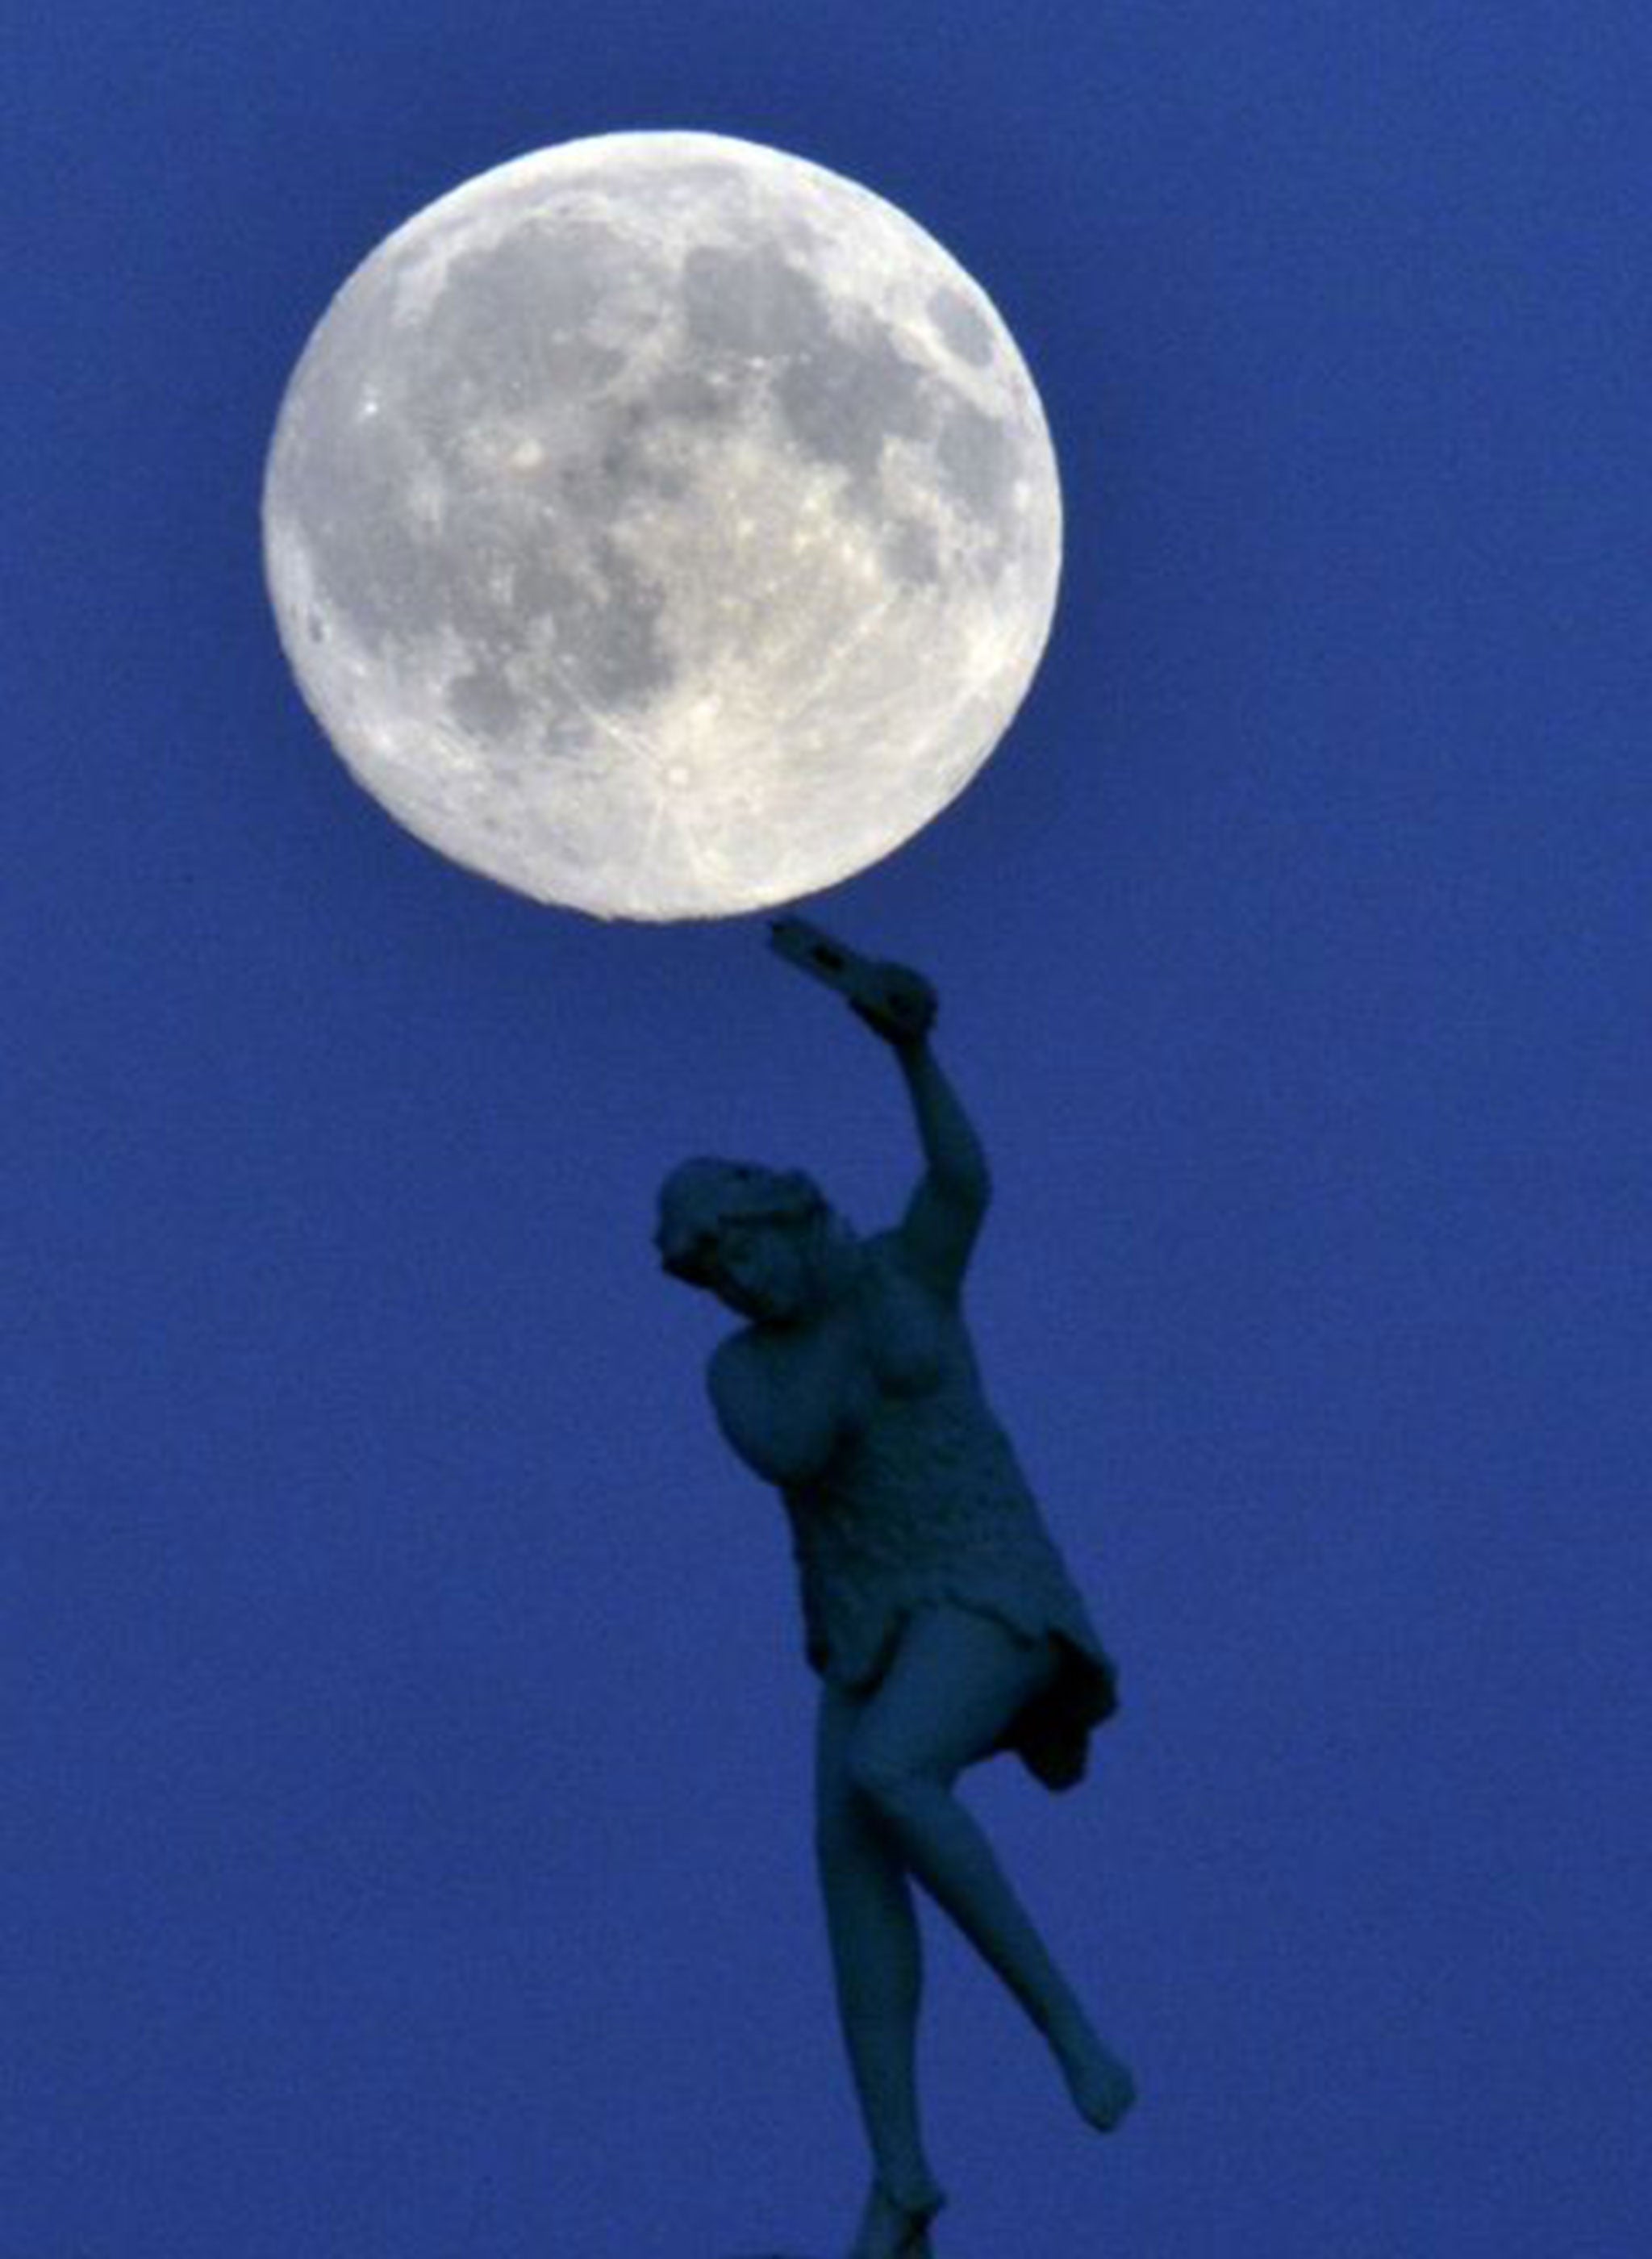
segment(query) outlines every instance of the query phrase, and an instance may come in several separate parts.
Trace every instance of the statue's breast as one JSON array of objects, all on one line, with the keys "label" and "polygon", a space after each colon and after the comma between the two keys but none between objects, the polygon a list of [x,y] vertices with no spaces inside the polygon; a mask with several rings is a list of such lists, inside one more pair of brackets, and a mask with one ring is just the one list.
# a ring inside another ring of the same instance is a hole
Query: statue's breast
[{"label": "statue's breast", "polygon": [[730,1336],[713,1354],[708,1377],[713,1404],[724,1437],[743,1460],[765,1479],[781,1486],[803,1482],[820,1472],[841,1442],[865,1421],[876,1393],[858,1327],[844,1313],[815,1326],[771,1333],[756,1330]]}]

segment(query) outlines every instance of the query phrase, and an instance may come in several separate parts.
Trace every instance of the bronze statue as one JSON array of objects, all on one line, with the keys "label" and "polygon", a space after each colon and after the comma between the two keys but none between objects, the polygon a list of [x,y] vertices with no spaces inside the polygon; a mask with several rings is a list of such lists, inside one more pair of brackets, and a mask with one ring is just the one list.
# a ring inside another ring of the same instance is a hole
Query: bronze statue
[{"label": "bronze statue", "polygon": [[808,1660],[822,1682],[816,1748],[816,1844],[842,2026],[875,2172],[851,2259],[929,2259],[929,2226],[944,2200],[923,2151],[914,2073],[922,1959],[910,1881],[921,1883],[1008,1988],[1049,2043],[1076,2107],[1099,2130],[1114,2127],[1135,2097],[1131,2074],[1103,2044],[953,1788],[960,1771],[998,1751],[1011,1750],[1051,1790],[1069,1789],[1084,1775],[1090,1732],[1115,1708],[1114,1671],[1044,1526],[1008,1439],[985,1401],[961,1305],[962,1283],[991,1191],[982,1147],[929,1048],[936,993],[909,968],[867,961],[795,917],[774,923],[776,950],[846,994],[855,1013],[894,1050],[915,1110],[926,1167],[897,1227],[858,1238],[805,1173],[703,1158],[682,1164],[661,1187],[656,1244],[668,1273],[714,1293],[746,1322],[716,1346],[707,1377],[718,1425],[737,1456],[782,1493],[800,1572]]}]

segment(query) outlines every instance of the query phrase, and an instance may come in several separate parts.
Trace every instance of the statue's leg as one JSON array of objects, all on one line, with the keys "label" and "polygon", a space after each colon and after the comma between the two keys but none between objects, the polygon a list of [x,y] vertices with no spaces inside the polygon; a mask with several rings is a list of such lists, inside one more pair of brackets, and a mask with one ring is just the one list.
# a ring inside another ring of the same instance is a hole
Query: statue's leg
[{"label": "statue's leg", "polygon": [[868,2215],[879,2207],[879,2189],[897,2207],[916,2213],[934,2209],[941,2197],[923,2151],[915,2089],[915,2039],[922,1985],[921,1944],[912,1894],[901,1857],[850,1777],[846,1757],[865,1703],[829,1685],[822,1691],[816,1743],[815,1842],[843,2034],[878,2178]]},{"label": "statue's leg", "polygon": [[924,1609],[910,1620],[887,1672],[854,1722],[845,1764],[854,1786],[876,1812],[911,1871],[997,1973],[1051,2045],[1076,2106],[1091,2122],[1106,2130],[1121,2118],[1135,2095],[1129,2074],[1103,2044],[1002,1873],[981,1829],[951,1792],[958,1772],[991,1752],[1020,1707],[1046,1683],[1055,1661],[1046,1644],[1030,1645],[986,1616],[950,1606]]}]

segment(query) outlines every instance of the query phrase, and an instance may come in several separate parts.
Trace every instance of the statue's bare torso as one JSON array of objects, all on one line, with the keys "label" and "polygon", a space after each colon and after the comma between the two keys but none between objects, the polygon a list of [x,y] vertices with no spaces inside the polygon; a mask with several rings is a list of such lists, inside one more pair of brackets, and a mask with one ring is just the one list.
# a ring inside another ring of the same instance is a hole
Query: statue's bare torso
[{"label": "statue's bare torso", "polygon": [[948,1377],[979,1399],[979,1387],[960,1311],[911,1274],[900,1260],[898,1236],[887,1232],[859,1245],[850,1258],[844,1291],[823,1309],[793,1326],[750,1325],[720,1343],[708,1366],[709,1390],[725,1439],[753,1472],[784,1489],[818,1477],[838,1451],[894,1403],[920,1396]]}]

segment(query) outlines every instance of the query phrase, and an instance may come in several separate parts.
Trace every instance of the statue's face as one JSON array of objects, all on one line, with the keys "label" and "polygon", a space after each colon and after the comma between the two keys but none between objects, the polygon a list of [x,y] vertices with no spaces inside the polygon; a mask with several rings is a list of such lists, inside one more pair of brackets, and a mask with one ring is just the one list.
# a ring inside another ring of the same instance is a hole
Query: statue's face
[{"label": "statue's face", "polygon": [[662,1251],[664,1267],[673,1275],[713,1292],[729,1308],[759,1323],[787,1323],[801,1315],[814,1300],[815,1282],[803,1229],[795,1223],[763,1218],[737,1216],[709,1220],[685,1239]]},{"label": "statue's face", "polygon": [[799,1317],[812,1300],[813,1279],[801,1231],[795,1224],[759,1223],[748,1220],[733,1220],[719,1227],[715,1289],[728,1307],[760,1322],[785,1323]]}]

